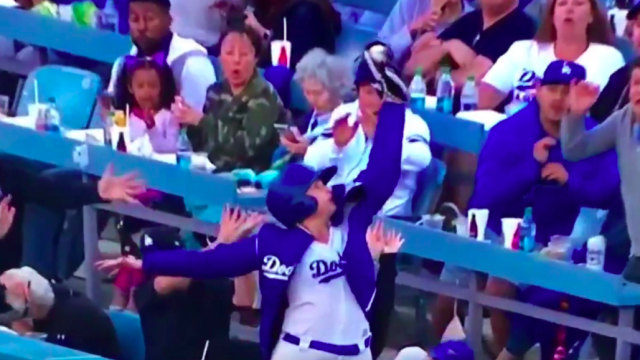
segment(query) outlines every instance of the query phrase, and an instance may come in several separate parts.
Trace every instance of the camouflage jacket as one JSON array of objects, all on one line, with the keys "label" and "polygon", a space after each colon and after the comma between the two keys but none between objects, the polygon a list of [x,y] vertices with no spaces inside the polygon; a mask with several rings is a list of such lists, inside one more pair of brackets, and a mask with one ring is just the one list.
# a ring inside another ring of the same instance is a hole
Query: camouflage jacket
[{"label": "camouflage jacket", "polygon": [[225,172],[240,168],[248,168],[258,172],[266,170],[270,167],[273,153],[279,145],[279,135],[273,124],[280,123],[287,123],[289,119],[289,112],[284,107],[275,89],[260,75],[256,72],[244,90],[240,93],[234,96],[227,81],[218,82],[209,87],[204,110],[205,116],[198,125],[188,127],[187,133],[195,151],[200,151],[208,153],[209,160],[216,166],[218,172]]}]

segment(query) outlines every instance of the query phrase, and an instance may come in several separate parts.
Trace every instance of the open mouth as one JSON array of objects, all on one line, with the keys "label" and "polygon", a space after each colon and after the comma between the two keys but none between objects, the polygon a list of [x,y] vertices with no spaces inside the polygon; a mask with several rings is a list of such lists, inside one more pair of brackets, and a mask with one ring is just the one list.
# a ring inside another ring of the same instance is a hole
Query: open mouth
[{"label": "open mouth", "polygon": [[562,21],[565,23],[569,24],[573,24],[574,22],[573,18],[566,18]]}]

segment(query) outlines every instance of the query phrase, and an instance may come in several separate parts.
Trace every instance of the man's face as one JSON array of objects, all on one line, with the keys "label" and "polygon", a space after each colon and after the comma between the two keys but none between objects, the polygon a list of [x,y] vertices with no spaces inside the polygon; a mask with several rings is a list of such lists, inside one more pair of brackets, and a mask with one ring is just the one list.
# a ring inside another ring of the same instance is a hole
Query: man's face
[{"label": "man's face", "polygon": [[570,87],[569,85],[557,84],[549,84],[551,85],[538,86],[536,93],[536,97],[539,104],[541,117],[547,120],[556,121],[560,121],[568,109],[568,99]]},{"label": "man's face", "polygon": [[330,188],[320,181],[316,181],[309,189],[306,194],[316,200],[318,206],[317,209],[317,213],[322,215],[323,217],[330,218],[336,210],[336,206],[333,200],[333,194]]},{"label": "man's face", "polygon": [[171,18],[167,9],[152,3],[146,2],[132,2],[129,6],[130,13],[129,18],[130,32],[134,43],[145,51],[154,47],[169,33],[171,24]]},{"label": "man's face", "polygon": [[630,104],[632,105],[633,111],[637,118],[639,118],[640,112],[640,68],[634,68],[631,74],[629,92],[629,96]]}]

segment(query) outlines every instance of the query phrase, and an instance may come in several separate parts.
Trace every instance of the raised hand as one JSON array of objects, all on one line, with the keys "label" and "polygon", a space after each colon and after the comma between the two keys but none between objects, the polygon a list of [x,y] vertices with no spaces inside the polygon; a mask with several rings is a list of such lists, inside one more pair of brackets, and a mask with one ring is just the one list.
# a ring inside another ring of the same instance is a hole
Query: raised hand
[{"label": "raised hand", "polygon": [[340,118],[334,123],[333,128],[333,136],[335,144],[339,148],[344,148],[354,137],[356,132],[359,125],[357,121],[352,127],[349,123],[348,119],[351,114],[347,114]]},{"label": "raised hand", "polygon": [[564,185],[568,182],[569,176],[568,172],[562,164],[558,163],[549,163],[544,166],[541,172],[541,177],[546,180],[550,180],[557,181],[560,185]]},{"label": "raised hand", "polygon": [[570,112],[575,115],[586,115],[589,110],[596,101],[599,95],[599,88],[598,86],[585,81],[573,81],[571,85],[569,97]]},{"label": "raised hand", "polygon": [[115,259],[111,259],[103,260],[96,262],[95,266],[99,271],[107,273],[111,276],[115,275],[120,269],[125,268],[139,270],[143,268],[142,260],[134,258],[133,256],[123,256]]},{"label": "raised hand", "polygon": [[377,260],[383,252],[385,247],[385,237],[384,230],[383,226],[381,222],[376,222],[367,229],[366,238],[369,249],[374,260]]},{"label": "raised hand", "polygon": [[171,110],[174,116],[181,124],[190,125],[198,125],[204,115],[203,113],[193,108],[185,102],[183,98],[179,96],[176,96],[174,102],[171,106]]},{"label": "raised hand", "polygon": [[139,179],[137,173],[129,173],[122,176],[113,176],[113,167],[110,163],[98,184],[98,193],[103,200],[112,201],[122,201],[130,203],[138,203],[138,201],[134,198],[146,191],[145,183]]},{"label": "raised hand", "polygon": [[231,243],[248,236],[255,230],[264,223],[266,219],[264,215],[257,213],[247,213],[235,208],[225,207],[220,224],[220,229],[218,234],[217,241],[208,246],[205,250],[210,250],[221,243]]},{"label": "raised hand", "polygon": [[9,231],[12,225],[15,214],[15,208],[11,206],[10,201],[11,203],[11,195],[6,195],[0,202],[0,239],[3,239]]},{"label": "raised hand", "polygon": [[395,231],[391,231],[385,234],[384,242],[385,244],[383,252],[385,254],[394,254],[398,252],[403,244],[404,240],[400,234]]},{"label": "raised hand", "polygon": [[544,164],[548,161],[549,153],[550,149],[557,144],[557,140],[552,137],[545,137],[534,144],[533,153],[534,157],[539,163]]}]

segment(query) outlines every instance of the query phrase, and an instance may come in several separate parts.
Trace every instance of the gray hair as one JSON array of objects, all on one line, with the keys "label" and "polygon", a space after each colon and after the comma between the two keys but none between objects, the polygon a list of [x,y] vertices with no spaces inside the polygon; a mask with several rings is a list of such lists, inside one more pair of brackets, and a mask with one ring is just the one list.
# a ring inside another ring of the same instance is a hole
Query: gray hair
[{"label": "gray hair", "polygon": [[353,71],[349,64],[344,58],[328,54],[324,49],[316,48],[311,50],[301,59],[296,67],[294,79],[301,84],[307,79],[314,79],[318,81],[329,91],[331,95],[343,100],[353,92]]}]

